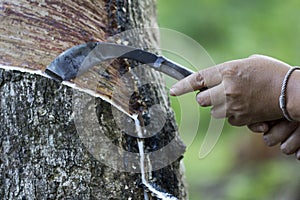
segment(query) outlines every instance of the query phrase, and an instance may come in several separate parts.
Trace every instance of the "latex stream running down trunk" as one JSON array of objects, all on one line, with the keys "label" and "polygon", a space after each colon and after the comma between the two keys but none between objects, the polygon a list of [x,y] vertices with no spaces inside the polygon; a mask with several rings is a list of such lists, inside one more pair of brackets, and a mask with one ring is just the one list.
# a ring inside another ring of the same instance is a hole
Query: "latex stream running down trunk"
[{"label": "latex stream running down trunk", "polygon": [[[161,199],[166,200],[176,200],[177,198],[166,192],[162,191],[161,191],[157,188],[153,187],[146,179],[145,173],[146,175],[146,173],[144,165],[145,160],[144,151],[144,141],[141,139],[140,138],[143,138],[143,131],[140,124],[139,118],[142,118],[137,114],[133,116],[135,121],[136,130],[139,138],[138,140],[138,145],[140,157],[140,161],[141,175],[142,182],[146,189],[148,190],[156,196]],[[145,191],[144,193],[145,199],[149,199],[148,195]]]}]

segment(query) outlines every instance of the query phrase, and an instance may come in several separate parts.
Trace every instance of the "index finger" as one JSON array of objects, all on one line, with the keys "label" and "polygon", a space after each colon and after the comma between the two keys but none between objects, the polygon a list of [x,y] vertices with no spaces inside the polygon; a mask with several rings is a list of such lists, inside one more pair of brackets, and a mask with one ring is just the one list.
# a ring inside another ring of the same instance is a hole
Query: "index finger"
[{"label": "index finger", "polygon": [[196,72],[174,84],[170,90],[170,95],[174,96],[178,96],[183,94],[197,90],[200,90],[204,88],[211,87],[217,85],[222,82],[222,78],[221,74],[219,70],[219,65],[212,67]]}]

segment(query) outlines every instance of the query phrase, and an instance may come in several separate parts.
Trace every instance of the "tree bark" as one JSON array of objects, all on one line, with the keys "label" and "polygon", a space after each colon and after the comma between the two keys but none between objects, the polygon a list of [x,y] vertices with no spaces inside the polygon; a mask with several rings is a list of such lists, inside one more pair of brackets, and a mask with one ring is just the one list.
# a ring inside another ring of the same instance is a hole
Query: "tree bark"
[{"label": "tree bark", "polygon": [[[187,199],[180,162],[184,150],[184,146],[179,138],[173,114],[169,106],[162,78],[159,73],[147,68],[136,67],[137,63],[121,60],[112,63],[108,71],[114,79],[106,80],[102,78],[103,74],[91,77],[87,76],[88,81],[74,80],[67,86],[35,73],[35,71],[43,71],[50,62],[61,52],[75,45],[91,41],[106,41],[108,37],[132,28],[156,27],[155,0],[136,1],[114,0],[92,0],[88,1],[74,0],[54,1],[0,0],[0,93],[1,97],[0,120],[0,199],[7,199],[139,199],[144,199],[146,195],[150,199],[159,199],[142,183],[139,151],[137,137],[126,132],[136,132],[130,113],[141,112],[140,119],[144,126],[151,124],[153,129],[161,127],[156,133],[142,140],[146,157],[145,168],[146,179],[160,191],[169,193],[180,199]],[[106,87],[126,72],[134,76],[135,89],[129,99],[130,107],[125,113],[111,106],[111,103],[125,107],[122,103],[126,99],[124,95],[116,94],[114,103],[111,98],[116,92],[114,87]],[[146,31],[138,36],[138,45],[143,46],[156,45],[158,39]],[[159,104],[166,114],[166,121],[161,125],[150,108]],[[122,124],[129,124],[126,131]],[[111,145],[115,147],[117,151],[111,151]],[[77,89],[70,88],[75,85]]]}]

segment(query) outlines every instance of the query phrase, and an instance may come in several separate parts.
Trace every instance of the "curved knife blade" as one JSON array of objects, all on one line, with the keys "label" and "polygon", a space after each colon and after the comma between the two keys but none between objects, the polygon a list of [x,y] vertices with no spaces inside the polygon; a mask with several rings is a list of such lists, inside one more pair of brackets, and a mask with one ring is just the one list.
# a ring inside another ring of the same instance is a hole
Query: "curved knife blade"
[{"label": "curved knife blade", "polygon": [[90,68],[102,62],[110,59],[123,58],[131,59],[147,65],[176,79],[179,80],[193,73],[194,72],[177,64],[169,60],[162,56],[157,55],[144,50],[128,46],[111,43],[101,42],[92,42],[72,47],[61,54],[46,68],[46,73],[53,78],[61,81],[73,79],[80,75],[84,73]]}]

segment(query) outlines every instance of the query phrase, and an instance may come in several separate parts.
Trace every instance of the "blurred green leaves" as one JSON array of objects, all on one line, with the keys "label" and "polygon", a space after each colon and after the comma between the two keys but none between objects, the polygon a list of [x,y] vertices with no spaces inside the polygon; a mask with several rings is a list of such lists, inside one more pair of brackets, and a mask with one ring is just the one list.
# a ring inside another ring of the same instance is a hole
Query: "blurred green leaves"
[{"label": "blurred green leaves", "polygon": [[280,1],[282,0],[254,0],[250,1],[244,0],[189,0],[185,1],[165,0],[158,0],[158,7],[159,25],[162,27],[171,28],[186,34],[198,41],[211,55],[217,63],[232,59],[243,58],[255,53],[266,54],[286,61],[295,65],[299,63],[298,56],[300,52],[300,38],[298,37],[300,33],[299,13],[300,1],[296,0]]},{"label": "blurred green leaves", "polygon": [[[294,0],[215,0],[157,0],[159,26],[176,30],[185,34],[199,42],[207,51],[216,63],[247,57],[253,54],[265,54],[284,61],[292,65],[300,65],[300,0]],[[189,101],[194,101],[195,94],[188,97],[185,105],[176,105],[176,99],[171,99],[178,121],[180,122],[180,109],[187,109],[191,112],[201,112],[200,122],[194,121],[191,113],[191,123],[199,123],[199,132],[192,145],[188,146],[185,156],[186,175],[188,180],[190,195],[190,199],[219,200],[286,199],[292,200],[299,199],[300,176],[297,172],[300,164],[293,157],[286,159],[281,153],[271,158],[264,154],[267,149],[255,153],[265,159],[258,160],[245,156],[241,160],[238,156],[241,150],[237,146],[245,135],[249,140],[250,148],[242,147],[244,151],[254,151],[259,145],[249,139],[253,136],[244,128],[236,128],[226,127],[217,145],[209,156],[203,160],[198,159],[198,154],[210,117],[208,109],[191,108]],[[183,135],[188,134],[188,129],[180,134]]]}]

